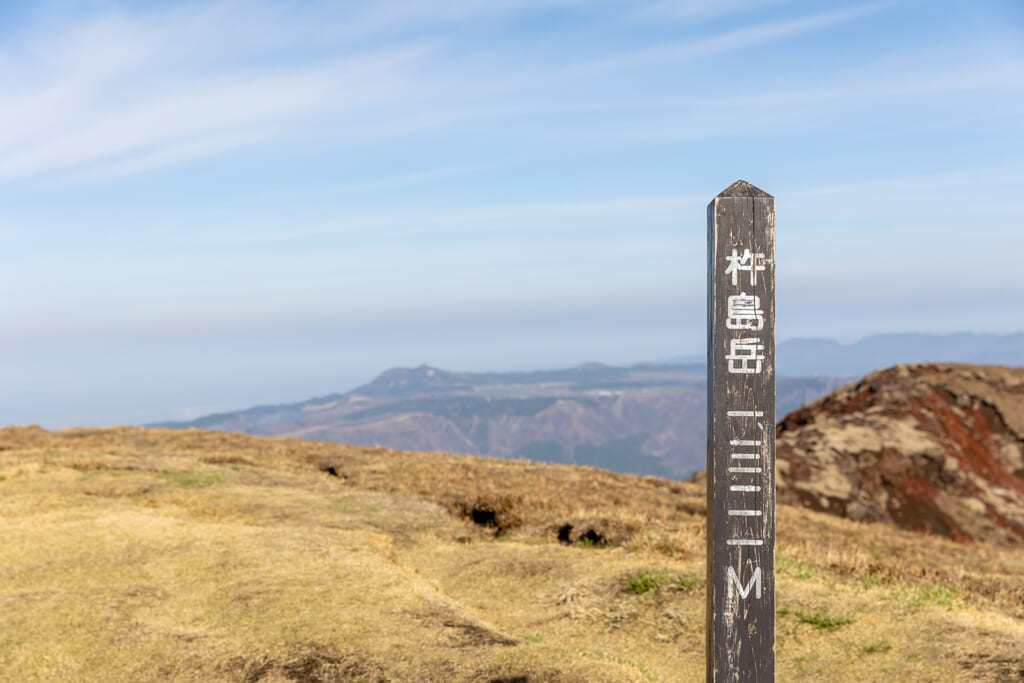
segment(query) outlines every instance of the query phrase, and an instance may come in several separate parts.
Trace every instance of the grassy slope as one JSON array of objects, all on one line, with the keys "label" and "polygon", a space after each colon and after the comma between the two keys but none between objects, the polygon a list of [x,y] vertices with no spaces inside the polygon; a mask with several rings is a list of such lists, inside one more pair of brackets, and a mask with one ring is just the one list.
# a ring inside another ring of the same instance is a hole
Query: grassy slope
[{"label": "grassy slope", "polygon": [[[699,485],[575,468],[210,433],[128,429],[61,431],[0,429],[0,680],[694,681],[703,679],[703,493]],[[778,680],[1015,680],[1024,676],[1024,550],[959,545],[877,526],[859,525],[791,508],[779,508]]]}]

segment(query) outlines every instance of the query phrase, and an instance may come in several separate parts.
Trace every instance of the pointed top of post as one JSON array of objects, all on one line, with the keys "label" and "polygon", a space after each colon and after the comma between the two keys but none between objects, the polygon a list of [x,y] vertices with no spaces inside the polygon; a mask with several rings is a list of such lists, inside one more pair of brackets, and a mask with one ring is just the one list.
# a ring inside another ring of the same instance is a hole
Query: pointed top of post
[{"label": "pointed top of post", "polygon": [[743,180],[738,180],[720,193],[716,198],[743,197],[759,197],[774,198],[770,194]]}]

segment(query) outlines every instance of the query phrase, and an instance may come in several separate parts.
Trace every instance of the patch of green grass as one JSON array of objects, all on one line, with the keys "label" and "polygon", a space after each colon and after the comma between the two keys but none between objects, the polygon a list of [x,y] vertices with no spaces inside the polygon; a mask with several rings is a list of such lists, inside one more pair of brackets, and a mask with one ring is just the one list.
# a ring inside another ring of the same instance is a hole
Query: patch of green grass
[{"label": "patch of green grass", "polygon": [[800,609],[796,609],[791,612],[795,616],[801,621],[809,624],[821,630],[833,631],[845,625],[852,623],[852,618],[846,616],[829,614],[823,611],[818,611],[812,612]]},{"label": "patch of green grass", "polygon": [[861,647],[861,651],[866,654],[884,653],[892,649],[892,645],[886,640],[882,640],[880,641],[866,644]]},{"label": "patch of green grass", "polygon": [[775,562],[777,571],[783,573],[791,574],[797,579],[802,580],[811,579],[814,575],[814,570],[809,564],[795,560],[785,553],[778,553]]},{"label": "patch of green grass", "polygon": [[627,586],[631,592],[638,595],[646,593],[651,590],[656,589],[666,580],[666,576],[654,574],[646,570],[644,570],[627,578]]},{"label": "patch of green grass", "polygon": [[704,584],[704,578],[697,576],[684,576],[679,577],[676,583],[677,590],[684,591],[688,591]]},{"label": "patch of green grass", "polygon": [[577,542],[579,546],[586,548],[593,548],[597,546],[596,542],[593,538],[585,537],[581,537]]},{"label": "patch of green grass", "polygon": [[919,589],[914,591],[910,599],[910,604],[915,607],[921,607],[933,605],[953,609],[957,602],[959,595],[958,591],[947,586],[943,582],[938,582],[928,588]]},{"label": "patch of green grass", "polygon": [[523,638],[529,642],[540,643],[544,641],[544,636],[539,632],[533,632],[535,633],[523,635]]},{"label": "patch of green grass", "polygon": [[867,588],[882,587],[888,587],[887,599],[905,604],[914,609],[919,609],[930,606],[943,607],[950,610],[960,607],[959,591],[946,585],[941,581],[926,587],[915,586],[904,583],[892,583],[884,579],[873,577],[866,577],[860,581]]},{"label": "patch of green grass", "polygon": [[864,588],[872,588],[890,585],[890,581],[884,577],[873,574],[869,574],[861,578],[860,582]]}]

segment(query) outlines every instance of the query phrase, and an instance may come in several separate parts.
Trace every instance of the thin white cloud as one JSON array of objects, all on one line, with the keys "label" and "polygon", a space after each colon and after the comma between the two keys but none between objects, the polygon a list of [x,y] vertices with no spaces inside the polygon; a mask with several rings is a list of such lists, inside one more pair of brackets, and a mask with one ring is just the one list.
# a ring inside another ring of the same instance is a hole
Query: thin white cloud
[{"label": "thin white cloud", "polygon": [[794,199],[810,199],[844,197],[854,195],[863,196],[925,190],[931,192],[943,192],[953,189],[963,192],[991,190],[1005,185],[1018,186],[1024,183],[1024,169],[1018,166],[999,166],[993,167],[910,175],[839,184],[824,185],[787,191],[787,196]]},{"label": "thin white cloud", "polygon": [[263,141],[281,137],[281,133],[272,127],[262,128],[253,124],[241,130],[219,130],[191,135],[186,138],[171,139],[155,144],[150,148],[132,149],[124,156],[118,155],[111,159],[105,158],[80,170],[69,170],[59,181],[59,185],[72,185],[102,181],[135,174],[171,165],[209,157],[241,147],[258,144]]},{"label": "thin white cloud", "polygon": [[427,25],[453,22],[484,17],[498,17],[530,11],[560,8],[582,8],[602,4],[613,4],[606,0],[500,0],[447,0],[443,3],[430,0],[391,0],[387,2],[367,2],[358,6],[348,18],[348,23],[361,33],[383,33]]},{"label": "thin white cloud", "polygon": [[[139,83],[144,92],[132,97],[130,84],[124,84],[114,96],[121,102],[107,100],[103,87],[74,97],[74,88],[55,96],[52,89],[8,109],[0,99],[0,130],[5,131],[0,144],[0,180],[69,170],[88,164],[126,165],[126,156],[171,160],[190,158],[178,152],[169,155],[167,148],[185,145],[198,153],[227,148],[224,144],[212,146],[202,141],[217,133],[240,144],[253,141],[252,129],[264,130],[275,122],[294,125],[304,118],[364,110],[392,99],[409,86],[408,67],[421,52],[403,49],[323,65],[249,74],[223,74],[207,78],[165,83],[158,90]],[[47,121],[43,130],[37,120]]]},{"label": "thin white cloud", "polygon": [[329,191],[333,193],[351,193],[416,185],[463,175],[494,168],[495,164],[472,164],[426,170],[403,174],[381,179],[344,185],[331,188]]},{"label": "thin white cloud", "polygon": [[[766,132],[807,131],[845,126],[862,126],[883,117],[891,128],[895,121],[909,118],[910,125],[919,128],[921,124],[913,114],[928,110],[928,102],[944,103],[949,96],[990,93],[1002,98],[997,109],[960,108],[960,117],[976,121],[983,117],[1005,116],[1009,122],[1024,113],[1024,101],[1010,95],[1024,87],[1024,61],[981,62],[949,68],[945,65],[924,65],[889,59],[852,72],[836,73],[829,80],[773,90],[769,83],[740,95],[712,96],[699,95],[665,100],[620,98],[605,101],[585,100],[548,104],[517,104],[502,110],[477,112],[478,117],[514,118],[547,116],[543,129],[538,129],[535,134],[564,140],[613,140],[619,143],[636,142],[709,140],[720,136]],[[574,113],[604,116],[570,116]]]},{"label": "thin white cloud", "polygon": [[672,20],[694,23],[751,11],[762,11],[766,8],[790,2],[793,0],[663,0],[638,7],[634,15],[637,19],[647,21],[657,21]]},{"label": "thin white cloud", "polygon": [[30,32],[18,45],[0,47],[0,182],[43,176],[74,182],[98,180],[216,154],[242,146],[308,131],[333,144],[388,139],[458,122],[473,110],[458,106],[458,96],[478,90],[484,81],[452,83],[437,75],[442,66],[433,63],[433,80],[426,74],[428,48],[421,37],[431,26],[481,17],[493,19],[517,12],[557,7],[583,7],[579,0],[517,0],[508,3],[462,0],[441,4],[417,1],[318,7],[299,12],[268,4],[226,0],[209,5],[176,7],[152,12],[107,14]]},{"label": "thin white cloud", "polygon": [[[99,178],[204,156],[254,142],[269,129],[294,132],[324,120],[345,126],[345,116],[369,116],[370,111],[399,97],[408,103],[425,87],[414,75],[428,48],[421,42],[407,40],[397,45],[352,52],[334,50],[327,59],[303,54],[302,34],[293,23],[289,32],[295,41],[273,60],[263,54],[283,46],[269,45],[263,36],[275,34],[273,23],[252,26],[253,18],[235,3],[221,3],[189,13],[180,8],[160,14],[134,16],[108,15],[61,28],[56,34],[38,33],[24,45],[0,47],[0,58],[7,68],[0,82],[0,181],[72,172],[80,178]],[[254,12],[264,23],[276,18],[271,12]]]},{"label": "thin white cloud", "polygon": [[[527,227],[535,230],[548,229],[552,238],[559,232],[584,224],[606,225],[619,222],[627,215],[634,224],[654,220],[671,224],[686,208],[705,205],[708,198],[689,195],[667,195],[583,201],[544,202],[483,206],[463,209],[410,211],[359,215],[335,219],[303,228],[256,232],[248,226],[233,229],[213,228],[185,237],[190,241],[229,242],[233,244],[257,244],[301,240],[355,232],[373,232],[384,235],[389,239],[428,234],[440,236],[463,232],[490,233]],[[516,243],[523,241],[517,236]]]},{"label": "thin white cloud", "polygon": [[691,101],[691,104],[726,107],[775,106],[793,107],[800,104],[837,100],[912,97],[997,89],[1005,91],[1024,86],[1024,61],[979,62],[971,64],[942,65],[925,65],[903,61],[885,60],[871,65],[870,69],[861,69],[854,73],[835,74],[831,80],[801,87],[775,90],[768,89],[736,96],[711,98]]},{"label": "thin white cloud", "polygon": [[846,9],[829,11],[798,18],[766,22],[729,31],[709,38],[647,48],[630,53],[599,60],[575,68],[571,71],[578,75],[630,68],[656,63],[687,61],[712,55],[736,51],[799,35],[811,33],[866,17],[885,8],[888,3],[870,3]]}]

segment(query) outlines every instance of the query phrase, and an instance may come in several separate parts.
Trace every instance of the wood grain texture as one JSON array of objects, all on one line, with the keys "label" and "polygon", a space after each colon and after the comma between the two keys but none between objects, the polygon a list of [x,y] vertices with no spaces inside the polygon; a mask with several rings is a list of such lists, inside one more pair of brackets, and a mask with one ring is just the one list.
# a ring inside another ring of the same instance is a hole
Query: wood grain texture
[{"label": "wood grain texture", "polygon": [[775,345],[775,248],[774,197],[743,181],[738,181],[712,201],[708,208],[708,514],[707,681],[774,681],[774,593],[775,483],[774,479]]}]

